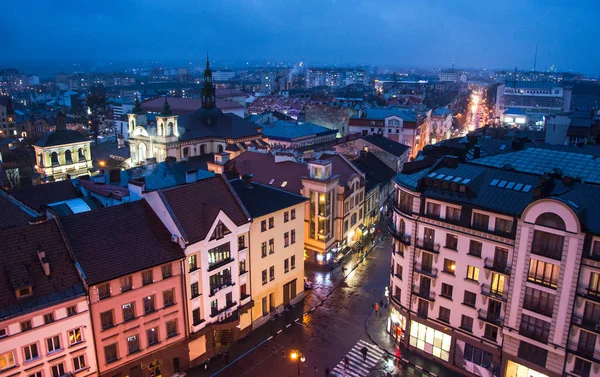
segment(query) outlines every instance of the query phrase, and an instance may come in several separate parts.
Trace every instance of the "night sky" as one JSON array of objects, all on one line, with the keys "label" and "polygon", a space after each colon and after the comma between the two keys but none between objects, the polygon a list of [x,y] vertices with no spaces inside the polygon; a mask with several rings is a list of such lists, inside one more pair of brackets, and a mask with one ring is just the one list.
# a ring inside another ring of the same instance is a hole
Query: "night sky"
[{"label": "night sky", "polygon": [[537,69],[547,69],[553,64],[560,70],[598,74],[600,70],[600,28],[597,18],[600,13],[600,0],[478,0],[433,0],[429,1],[373,0],[117,0],[10,0],[4,2],[0,18],[0,31],[4,38],[0,60],[33,60],[50,59],[71,60],[102,59],[115,60],[154,59],[164,61],[182,61],[201,58],[208,48],[214,60],[256,59],[291,62],[304,60],[310,63],[337,62],[396,67],[449,67],[454,60],[457,67],[510,68],[517,66],[523,69],[533,69],[535,45],[539,45]]}]

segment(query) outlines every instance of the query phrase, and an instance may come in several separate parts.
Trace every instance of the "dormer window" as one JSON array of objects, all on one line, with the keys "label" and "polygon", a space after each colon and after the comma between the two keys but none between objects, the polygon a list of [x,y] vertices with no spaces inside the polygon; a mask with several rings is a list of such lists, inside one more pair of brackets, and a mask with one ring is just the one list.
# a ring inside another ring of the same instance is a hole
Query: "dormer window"
[{"label": "dormer window", "polygon": [[223,223],[219,221],[219,222],[216,226],[214,231],[210,239],[211,240],[217,240],[222,238],[226,235],[230,234],[231,232]]},{"label": "dormer window", "polygon": [[32,295],[32,287],[26,287],[24,288],[18,289],[16,290],[16,294],[17,298],[22,298],[27,297]]}]

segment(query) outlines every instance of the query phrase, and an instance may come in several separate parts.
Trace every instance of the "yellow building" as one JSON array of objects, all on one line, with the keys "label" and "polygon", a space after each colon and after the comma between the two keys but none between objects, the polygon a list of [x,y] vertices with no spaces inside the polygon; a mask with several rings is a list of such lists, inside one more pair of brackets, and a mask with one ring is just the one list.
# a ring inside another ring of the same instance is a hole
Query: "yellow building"
[{"label": "yellow building", "polygon": [[252,310],[253,328],[261,326],[275,313],[281,313],[287,305],[292,305],[301,299],[304,286],[304,208],[307,198],[283,190],[252,182],[252,176],[244,176],[244,178],[231,181],[232,186],[252,218],[249,235],[250,243],[250,252],[249,263],[251,296],[255,304]]}]

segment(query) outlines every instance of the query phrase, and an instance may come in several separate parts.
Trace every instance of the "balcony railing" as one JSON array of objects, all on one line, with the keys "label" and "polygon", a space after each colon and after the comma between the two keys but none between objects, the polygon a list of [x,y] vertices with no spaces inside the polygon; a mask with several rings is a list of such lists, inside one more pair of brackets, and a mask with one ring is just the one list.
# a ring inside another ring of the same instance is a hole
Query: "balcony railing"
[{"label": "balcony railing", "polygon": [[498,262],[493,259],[489,258],[485,258],[484,261],[484,267],[487,269],[504,274],[509,275],[511,270],[511,266],[505,263]]},{"label": "balcony railing", "polygon": [[500,314],[489,312],[483,309],[479,309],[478,312],[478,317],[479,319],[492,324],[499,326],[503,326],[503,318]]},{"label": "balcony railing", "polygon": [[544,331],[535,330],[531,330],[524,328],[519,329],[519,334],[525,336],[529,338],[545,344],[548,342],[549,334],[544,332]]},{"label": "balcony railing", "polygon": [[599,363],[600,361],[600,350],[596,349],[595,347],[591,347],[580,344],[577,342],[569,342],[567,347],[569,351],[579,356],[587,359],[594,362]]},{"label": "balcony railing", "polygon": [[572,323],[573,323],[590,331],[597,332],[595,333],[600,333],[600,320],[595,318],[586,317],[577,315],[573,314],[575,315],[572,315]]},{"label": "balcony railing", "polygon": [[549,317],[552,317],[553,313],[553,306],[545,305],[540,303],[528,302],[526,299],[523,303],[523,308]]},{"label": "balcony railing", "polygon": [[415,265],[415,272],[429,276],[435,278],[437,278],[438,270],[437,268],[434,268],[430,265],[425,265],[420,262],[416,262]]},{"label": "balcony railing", "polygon": [[215,286],[211,286],[210,288],[210,292],[209,297],[211,297],[215,295],[218,291],[231,287],[235,285],[235,283],[231,281],[227,282],[223,282],[223,284],[221,285]]},{"label": "balcony railing", "polygon": [[429,301],[435,301],[435,292],[433,292],[429,289],[422,288],[418,286],[414,286],[412,292],[413,290],[413,295],[414,294]]},{"label": "balcony railing", "polygon": [[391,221],[388,225],[388,228],[390,235],[400,242],[407,246],[411,244],[411,235],[402,234],[396,230],[395,226]]},{"label": "balcony railing", "polygon": [[600,291],[598,287],[591,287],[587,285],[580,285],[578,288],[577,293],[581,296],[594,301],[599,302],[600,302]]},{"label": "balcony railing", "polygon": [[412,205],[405,205],[398,203],[394,203],[394,208],[398,211],[404,214],[408,215],[412,215],[413,213],[413,209]]},{"label": "balcony railing", "polygon": [[225,259],[215,263],[209,265],[207,271],[209,272],[224,266],[234,261],[235,260],[231,257]]},{"label": "balcony railing", "polygon": [[417,243],[416,246],[421,249],[430,252],[438,254],[440,249],[440,245],[439,243],[435,243],[421,239],[417,239]]},{"label": "balcony railing", "polygon": [[506,293],[497,289],[492,289],[489,285],[483,284],[481,286],[481,294],[497,300],[507,301]]},{"label": "balcony railing", "polygon": [[211,307],[211,312],[210,316],[213,317],[215,317],[225,311],[237,305],[237,302],[228,302],[225,307],[221,308],[222,309],[217,309],[213,307]]},{"label": "balcony railing", "polygon": [[400,297],[396,295],[392,295],[394,296],[390,296],[392,303],[396,305],[399,309],[401,306]]}]

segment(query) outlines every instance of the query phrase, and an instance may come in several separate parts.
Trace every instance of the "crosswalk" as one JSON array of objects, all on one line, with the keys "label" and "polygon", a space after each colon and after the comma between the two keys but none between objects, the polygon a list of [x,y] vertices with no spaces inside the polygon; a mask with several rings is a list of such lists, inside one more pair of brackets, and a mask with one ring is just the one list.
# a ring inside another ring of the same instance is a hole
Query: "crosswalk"
[{"label": "crosswalk", "polygon": [[[332,376],[336,377],[363,377],[368,375],[373,367],[375,367],[384,354],[384,352],[373,344],[362,340],[359,340],[351,350],[347,353],[346,357],[348,358],[349,362],[348,368],[345,367],[345,361],[343,357],[333,370]],[[360,350],[365,347],[368,351],[367,352],[366,360],[363,362],[363,355]]]}]

